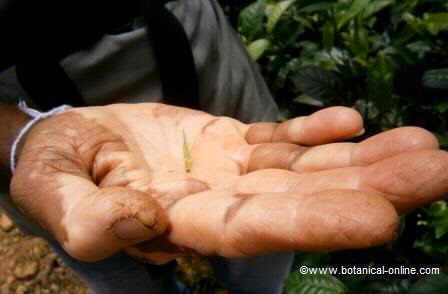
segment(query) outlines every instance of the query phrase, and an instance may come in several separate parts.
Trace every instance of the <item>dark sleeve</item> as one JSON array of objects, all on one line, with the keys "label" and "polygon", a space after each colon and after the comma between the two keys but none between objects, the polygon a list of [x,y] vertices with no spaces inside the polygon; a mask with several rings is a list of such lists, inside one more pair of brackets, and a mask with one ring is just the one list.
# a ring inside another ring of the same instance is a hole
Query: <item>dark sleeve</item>
[{"label": "dark sleeve", "polygon": [[[60,59],[82,48],[88,47],[99,39],[105,33],[127,22],[136,12],[138,8],[136,4],[131,5],[125,1],[88,0],[44,0],[40,1],[20,0],[0,0],[0,71],[29,58],[40,58],[44,56]],[[134,4],[139,1],[129,1]]]},{"label": "dark sleeve", "polygon": [[16,42],[14,39],[16,28],[12,25],[14,25],[14,19],[12,6],[14,1],[12,0],[0,0],[0,36],[1,40],[0,51],[0,71],[2,71],[14,64],[16,59],[14,49]]}]

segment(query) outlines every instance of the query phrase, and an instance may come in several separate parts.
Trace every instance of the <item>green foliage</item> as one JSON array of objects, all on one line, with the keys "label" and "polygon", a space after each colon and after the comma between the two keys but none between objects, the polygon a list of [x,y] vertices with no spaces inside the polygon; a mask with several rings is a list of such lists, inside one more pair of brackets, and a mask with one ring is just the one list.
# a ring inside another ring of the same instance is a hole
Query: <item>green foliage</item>
[{"label": "green foliage", "polygon": [[248,45],[247,49],[250,55],[254,60],[258,60],[268,48],[269,48],[270,44],[269,40],[265,39],[259,39],[255,41]]},{"label": "green foliage", "polygon": [[348,293],[348,290],[344,284],[340,281],[331,275],[327,274],[306,275],[302,275],[297,272],[293,272],[288,278],[285,285],[285,290],[286,294],[306,294],[310,293],[321,294],[341,294]]},{"label": "green foliage", "polygon": [[444,201],[437,201],[422,211],[421,219],[417,222],[420,227],[424,228],[423,232],[418,240],[416,240],[415,247],[420,249],[428,255],[437,258],[441,258],[445,259],[448,258],[448,204]]},{"label": "green foliage", "polygon": [[[448,0],[256,0],[241,10],[237,28],[251,55],[258,62],[271,90],[286,117],[303,115],[327,106],[344,105],[357,108],[363,115],[368,135],[392,128],[407,125],[417,125],[430,130],[437,136],[442,147],[448,148]],[[446,201],[440,201],[403,218],[400,234],[394,242],[385,246],[371,249],[323,254],[297,254],[297,264],[313,264],[319,266],[331,264],[398,265],[418,266],[423,264],[440,266],[446,273],[448,257],[448,207]],[[388,277],[356,276],[307,276],[294,272],[287,281],[287,293],[443,293],[448,291],[448,277],[443,274],[431,277],[413,276]]]},{"label": "green foliage", "polygon": [[423,86],[428,88],[439,89],[448,89],[448,69],[437,69],[435,70],[429,70],[424,73],[422,80]]},{"label": "green foliage", "polygon": [[409,294],[429,294],[427,293],[436,294],[444,294],[447,292],[448,286],[448,276],[445,274],[440,274],[442,275],[431,276],[421,280],[415,283],[415,285],[410,289]]},{"label": "green foliage", "polygon": [[363,113],[371,133],[407,124],[416,124],[430,129],[443,138],[447,132],[446,108],[448,76],[443,68],[448,67],[448,13],[446,1],[390,0],[324,0],[320,1],[300,0],[258,0],[243,9],[240,14],[238,29],[255,60],[259,62],[270,87],[285,113],[290,116],[303,114],[311,109],[300,104],[312,107],[322,107],[338,104],[356,107]]},{"label": "green foliage", "polygon": [[358,288],[351,289],[351,293],[355,293],[378,294],[402,294],[409,293],[410,288],[410,284],[408,280],[392,280],[388,281],[376,281],[369,283],[364,282],[364,285],[360,284]]},{"label": "green foliage", "polygon": [[264,26],[265,16],[265,12],[267,1],[265,0],[260,0],[244,9],[240,15],[239,30],[241,34],[249,40],[253,41],[264,34],[265,30]]}]

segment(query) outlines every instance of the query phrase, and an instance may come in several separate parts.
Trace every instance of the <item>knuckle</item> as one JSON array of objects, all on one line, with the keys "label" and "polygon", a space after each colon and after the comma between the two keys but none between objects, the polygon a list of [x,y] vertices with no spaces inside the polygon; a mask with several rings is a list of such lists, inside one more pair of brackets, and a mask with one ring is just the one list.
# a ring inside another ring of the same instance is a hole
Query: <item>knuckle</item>
[{"label": "knuckle", "polygon": [[99,151],[95,157],[93,162],[91,174],[94,181],[99,185],[111,174],[117,174],[118,179],[116,179],[113,182],[119,181],[120,182],[128,175],[130,175],[131,170],[135,170],[138,168],[136,163],[133,159],[130,153],[126,151],[117,151],[107,152]]},{"label": "knuckle", "polygon": [[75,259],[85,262],[94,262],[100,260],[101,258],[92,253],[92,248],[94,248],[95,244],[91,244],[87,242],[81,238],[76,238],[77,234],[73,234],[73,236],[68,240],[62,243],[62,246],[68,255],[69,255]]},{"label": "knuckle", "polygon": [[273,138],[274,132],[278,124],[274,123],[267,123],[261,122],[259,123],[255,123],[251,125],[247,131],[246,136],[246,141],[250,144],[254,144],[264,142],[271,142]]}]

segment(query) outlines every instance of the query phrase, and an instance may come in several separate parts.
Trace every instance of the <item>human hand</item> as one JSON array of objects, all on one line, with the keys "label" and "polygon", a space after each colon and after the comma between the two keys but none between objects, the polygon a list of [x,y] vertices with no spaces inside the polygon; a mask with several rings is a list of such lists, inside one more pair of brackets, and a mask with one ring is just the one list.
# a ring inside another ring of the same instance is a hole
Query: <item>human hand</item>
[{"label": "human hand", "polygon": [[[388,198],[399,209],[410,209],[436,199],[447,191],[446,176],[436,174],[447,165],[447,154],[437,150],[437,142],[428,132],[414,128],[401,129],[379,135],[359,144],[339,143],[308,148],[286,143],[272,143],[272,141],[314,145],[350,138],[362,130],[362,121],[357,113],[347,108],[334,108],[321,111],[307,118],[296,119],[284,124],[262,124],[246,125],[228,118],[218,118],[201,112],[157,104],[140,104],[76,109],[43,121],[30,132],[26,140],[11,187],[12,196],[22,209],[49,230],[71,255],[83,260],[94,260],[106,257],[125,247],[129,253],[160,263],[184,250],[208,255],[247,256],[281,250],[315,250],[365,247],[383,243],[393,237],[397,220],[395,209],[383,197]],[[133,238],[124,238],[111,229],[120,220],[125,220],[120,230]],[[168,223],[170,228],[163,236],[145,244],[139,243],[163,233]],[[184,164],[191,159],[191,172]],[[398,184],[390,188],[385,181]],[[405,185],[404,180],[412,182]]]}]

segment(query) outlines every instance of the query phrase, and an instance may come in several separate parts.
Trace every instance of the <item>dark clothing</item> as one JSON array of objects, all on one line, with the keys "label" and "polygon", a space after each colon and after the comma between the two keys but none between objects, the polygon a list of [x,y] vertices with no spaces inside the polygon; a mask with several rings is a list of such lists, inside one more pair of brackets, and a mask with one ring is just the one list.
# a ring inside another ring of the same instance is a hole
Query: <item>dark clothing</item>
[{"label": "dark clothing", "polygon": [[[121,102],[131,103],[144,102],[164,102],[160,83],[158,67],[144,29],[141,25],[128,25],[138,13],[138,5],[118,4],[113,1],[46,1],[0,0],[0,35],[6,46],[1,45],[0,64],[4,67],[12,66],[21,61],[24,55],[38,59],[41,50],[48,50],[60,58],[60,64],[80,92],[86,105],[102,105]],[[247,122],[277,119],[278,110],[262,78],[242,46],[238,36],[229,25],[216,0],[179,0],[167,2],[166,6],[181,22],[190,41],[199,78],[199,101],[201,109],[212,114],[231,116]],[[0,100],[4,94],[18,98],[25,98],[27,94],[16,80],[14,66],[0,74]],[[6,209],[16,215],[16,210],[7,200]],[[70,15],[69,11],[76,11],[75,16]],[[90,32],[90,27],[97,29]],[[100,30],[108,33],[99,34]],[[80,44],[73,44],[77,39]]]},{"label": "dark clothing", "polygon": [[[30,70],[39,82],[37,86],[45,87],[50,92],[65,82],[59,79],[46,79],[38,73],[48,71],[47,65],[55,61],[80,94],[85,105],[102,105],[120,102],[132,103],[143,102],[165,102],[162,90],[159,66],[151,43],[141,22],[139,1],[65,0],[34,1],[22,0],[0,0],[0,37],[2,41],[0,48],[0,102],[7,100],[30,99],[29,82],[34,83]],[[191,45],[199,86],[198,104],[200,109],[212,114],[230,116],[246,122],[259,121],[272,121],[278,119],[278,109],[255,65],[249,58],[236,33],[232,30],[216,0],[178,0],[166,2],[166,7],[182,25]],[[56,244],[52,243],[64,260],[99,293],[144,293],[158,293],[152,278],[141,264],[122,254],[115,256],[94,264],[87,264],[72,259]],[[292,262],[292,254],[278,254],[245,260],[228,260],[217,258],[213,261],[223,282],[235,293],[281,293],[282,283]],[[8,197],[0,194],[0,204],[23,230],[39,235],[45,236],[38,226],[25,218],[14,206]],[[19,84],[16,73],[20,76],[27,70],[24,88]],[[170,71],[177,71],[175,66]]]},{"label": "dark clothing", "polygon": [[[2,41],[0,60],[0,70],[18,64],[36,63],[40,67],[44,67],[50,56],[57,60],[81,93],[86,105],[100,105],[117,102],[163,101],[157,62],[144,30],[135,19],[139,9],[139,1],[105,1],[101,0],[89,1],[54,1],[0,0],[0,34]],[[244,121],[267,120],[276,119],[277,109],[261,77],[248,57],[237,35],[229,25],[219,6],[215,0],[179,0],[167,2],[166,6],[182,24],[191,44],[199,80],[199,100],[200,108],[213,114],[232,116]],[[52,86],[57,87],[53,81],[46,81],[49,92]],[[36,78],[41,78],[36,69]]]}]

